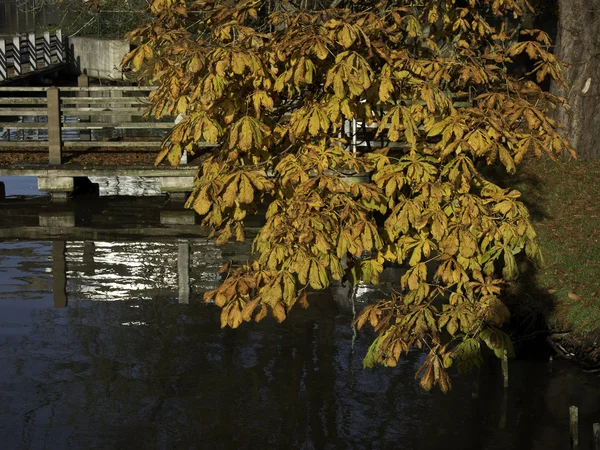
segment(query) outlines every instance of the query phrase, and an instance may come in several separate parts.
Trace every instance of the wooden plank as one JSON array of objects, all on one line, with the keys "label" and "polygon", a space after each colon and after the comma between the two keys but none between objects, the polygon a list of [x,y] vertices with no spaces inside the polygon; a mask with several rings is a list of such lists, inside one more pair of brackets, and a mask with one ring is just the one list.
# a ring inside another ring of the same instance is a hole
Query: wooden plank
[{"label": "wooden plank", "polygon": [[0,116],[47,116],[47,109],[45,108],[28,109],[22,108],[16,108],[12,109],[6,108],[0,108]]},{"label": "wooden plank", "polygon": [[[161,147],[162,142],[158,141],[81,141],[64,141],[62,144],[64,148],[131,148],[146,147],[154,149]],[[32,140],[30,141],[0,141],[0,148],[48,148],[48,140]],[[196,143],[200,147],[209,148],[216,147],[216,144],[200,143]]]},{"label": "wooden plank", "polygon": [[[109,110],[89,111],[79,111],[75,110],[71,111],[64,111],[65,108],[60,110],[63,112],[63,116],[84,117],[89,117],[91,114],[95,117],[100,116],[104,116],[113,117],[117,114],[115,110]],[[128,109],[124,111],[121,108],[121,113],[126,112],[132,115],[140,117],[144,114],[142,111]]]},{"label": "wooden plank", "polygon": [[[113,129],[171,129],[174,123],[162,122],[155,123],[151,122],[135,122],[120,124],[111,124],[100,122],[93,122],[89,123],[62,123],[62,129]],[[33,123],[11,122],[0,122],[0,128],[9,129],[44,129],[48,128],[48,123]]]},{"label": "wooden plank", "polygon": [[151,104],[147,99],[147,97],[124,97],[120,98],[106,97],[65,97],[61,99],[61,104],[79,104],[83,103],[87,104],[94,103],[107,103],[109,104],[114,103],[131,104],[144,105],[146,106]]},{"label": "wooden plank", "polygon": [[[206,229],[198,225],[179,225],[175,226],[164,226],[160,228],[143,227],[139,228],[111,228],[63,227],[44,227],[38,226],[22,227],[0,228],[0,239],[24,239],[49,240],[53,238],[57,238],[63,240],[95,240],[102,239],[110,241],[117,239],[127,239],[129,242],[132,238],[147,239],[151,237],[155,239],[179,236],[207,237],[209,233]],[[247,235],[256,230],[249,227],[245,227],[245,231]]]},{"label": "wooden plank", "polygon": [[31,104],[39,105],[43,105],[47,104],[47,98],[32,98],[8,97],[4,98],[0,97],[0,105],[4,104],[13,105],[33,105]]},{"label": "wooden plank", "polygon": [[143,115],[143,111],[141,111],[134,109],[121,108],[115,109],[108,109],[96,108],[99,110],[95,111],[91,108],[85,108],[80,110],[73,108],[63,108],[61,110],[64,116],[80,116],[87,117],[91,115],[96,116],[106,116],[113,117],[119,112],[121,113],[126,112],[133,116],[137,116],[141,117]]},{"label": "wooden plank", "polygon": [[168,177],[187,177],[196,175],[198,168],[197,166],[182,166],[178,167],[160,166],[157,167],[152,165],[144,166],[90,166],[82,167],[66,165],[52,167],[45,164],[33,168],[29,167],[22,167],[15,164],[10,166],[0,166],[0,176],[23,176],[56,177],[103,176],[111,177],[116,176]]},{"label": "wooden plank", "polygon": [[35,147],[46,148],[48,147],[48,141],[39,141],[0,141],[0,148],[31,148]]},{"label": "wooden plank", "polygon": [[[143,111],[146,108],[143,106],[125,106],[123,107],[64,107],[60,110],[63,112],[63,115],[79,115],[76,113],[86,114],[93,113],[97,113],[94,115],[102,115],[103,112],[110,113],[118,113],[125,112],[135,115],[142,115]],[[138,114],[132,114],[137,112]]]},{"label": "wooden plank", "polygon": [[103,148],[124,148],[141,147],[158,148],[162,146],[162,142],[158,141],[90,141],[86,142],[78,141],[65,141],[62,145],[66,148],[92,148],[96,147]]},{"label": "wooden plank", "polygon": [[50,88],[46,87],[21,87],[17,86],[13,87],[2,86],[1,88],[0,86],[0,92],[45,92]]},{"label": "wooden plank", "polygon": [[0,128],[7,129],[44,129],[48,128],[48,123],[32,123],[10,122],[0,122]]},{"label": "wooden plank", "polygon": [[91,122],[89,123],[63,123],[62,126],[63,129],[130,129],[171,129],[174,125],[173,123],[161,122],[157,123],[147,122],[134,122],[119,124],[111,124],[100,122]]},{"label": "wooden plank", "polygon": [[120,91],[143,92],[154,91],[159,87],[155,86],[93,86],[91,87],[61,87],[60,90],[64,92],[95,91],[108,91],[106,92],[115,91]]}]

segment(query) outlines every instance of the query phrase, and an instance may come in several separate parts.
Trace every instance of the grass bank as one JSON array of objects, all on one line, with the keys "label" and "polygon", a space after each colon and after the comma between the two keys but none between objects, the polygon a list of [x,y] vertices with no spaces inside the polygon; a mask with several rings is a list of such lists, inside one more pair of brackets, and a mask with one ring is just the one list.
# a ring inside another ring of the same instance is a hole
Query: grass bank
[{"label": "grass bank", "polygon": [[577,335],[594,335],[600,332],[600,161],[573,161],[562,163],[535,160],[525,163],[509,183],[523,193],[523,200],[529,207],[544,255],[546,265],[536,271],[529,283],[535,286],[524,286],[524,290],[531,289],[545,297],[547,326],[553,331],[567,331]]}]

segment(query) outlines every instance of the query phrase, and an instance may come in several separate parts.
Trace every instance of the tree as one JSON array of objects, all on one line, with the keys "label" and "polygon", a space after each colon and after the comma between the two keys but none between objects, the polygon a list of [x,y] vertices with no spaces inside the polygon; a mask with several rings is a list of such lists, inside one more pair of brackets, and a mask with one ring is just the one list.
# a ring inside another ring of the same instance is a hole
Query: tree
[{"label": "tree", "polygon": [[596,131],[600,128],[600,115],[598,107],[598,99],[600,95],[600,86],[598,76],[600,72],[600,0],[576,0],[572,1],[558,0],[558,7],[559,27],[555,55],[571,64],[565,72],[568,89],[563,85],[555,83],[552,88],[552,92],[566,98],[570,108],[557,110],[555,117],[565,125],[564,134],[583,159],[600,159],[600,140]]},{"label": "tree", "polygon": [[[177,166],[184,151],[204,157],[188,205],[199,213],[219,243],[245,239],[244,220],[267,204],[266,222],[254,240],[255,260],[241,267],[223,267],[227,277],[218,289],[206,293],[204,298],[222,308],[221,325],[235,328],[252,319],[259,321],[270,313],[281,322],[297,302],[306,307],[308,289],[325,289],[334,281],[376,283],[386,264],[406,266],[394,295],[364,309],[356,320],[359,328],[368,323],[379,333],[363,362],[368,368],[378,363],[394,367],[402,354],[416,348],[429,352],[418,374],[425,390],[436,384],[445,392],[450,388],[449,366],[465,371],[480,363],[483,343],[499,356],[512,351],[509,337],[500,329],[510,316],[500,297],[505,284],[519,275],[519,257],[542,262],[536,238],[518,190],[501,188],[482,175],[486,166],[502,166],[509,174],[528,156],[557,158],[563,151],[573,152],[547,112],[563,100],[542,90],[531,78],[541,83],[547,76],[561,83],[561,65],[549,51],[550,39],[540,30],[518,30],[518,20],[530,6],[525,0],[480,0],[384,1],[376,5],[353,3],[344,9],[302,10],[266,2],[246,0],[231,6],[210,1],[154,0],[152,7],[154,21],[131,32],[128,37],[140,44],[123,62],[158,88],[152,95],[149,114],[159,117],[181,114],[186,118],[174,128],[157,158]],[[512,58],[526,54],[534,63],[533,73],[520,78],[510,72]],[[348,122],[357,122],[367,147],[354,153]],[[354,174],[365,174],[365,181],[355,181]]]},{"label": "tree", "polygon": [[99,37],[106,37],[121,38],[126,31],[146,22],[152,18],[148,13],[148,0],[22,0],[19,5],[24,11],[36,14],[42,13],[49,14],[57,20],[51,27],[61,28],[67,35],[91,35]]}]

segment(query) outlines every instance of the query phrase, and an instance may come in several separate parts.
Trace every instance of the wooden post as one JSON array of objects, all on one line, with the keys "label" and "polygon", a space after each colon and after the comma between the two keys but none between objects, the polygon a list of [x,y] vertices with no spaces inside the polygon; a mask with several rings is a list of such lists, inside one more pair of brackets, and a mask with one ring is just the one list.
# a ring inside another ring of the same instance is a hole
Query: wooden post
[{"label": "wooden post", "polygon": [[593,426],[594,446],[594,450],[600,450],[600,423],[594,423]]},{"label": "wooden post", "polygon": [[570,434],[572,450],[579,450],[578,427],[578,408],[575,406],[569,406],[570,430]]},{"label": "wooden post", "polygon": [[499,427],[500,429],[504,429],[506,426],[508,411],[508,389],[504,389],[503,392],[503,396],[502,401],[500,418]]},{"label": "wooden post", "polygon": [[503,384],[504,388],[508,388],[509,384],[508,363],[508,359],[507,352],[505,349],[502,358],[502,366],[503,380]]},{"label": "wooden post", "polygon": [[62,150],[61,127],[60,99],[58,87],[51,86],[47,91],[48,121],[49,162],[51,164],[62,164]]},{"label": "wooden post", "polygon": [[66,260],[65,256],[66,252],[66,241],[53,241],[52,246],[52,270],[53,284],[54,306],[56,308],[65,308],[67,305],[66,280]]},{"label": "wooden post", "polygon": [[49,30],[43,33],[43,53],[44,65],[47,67],[51,65],[52,65],[51,39]]},{"label": "wooden post", "polygon": [[85,275],[89,277],[95,275],[95,267],[94,256],[96,251],[95,242],[93,241],[84,241],[82,259],[82,270]]},{"label": "wooden post", "polygon": [[4,39],[0,39],[0,81],[5,81],[8,77],[8,63],[6,51],[6,40]]},{"label": "wooden post", "polygon": [[[83,87],[81,88],[89,87],[89,77],[85,74],[83,74],[78,77],[78,87]],[[80,141],[91,141],[91,130],[80,130]],[[79,118],[81,123],[89,123],[92,117],[88,116],[83,116]],[[87,91],[79,91],[78,96],[81,97],[89,97],[91,92]],[[85,107],[90,105],[81,105],[81,107]]]},{"label": "wooden post", "polygon": [[36,37],[35,33],[28,33],[28,44],[27,46],[29,63],[31,71],[35,71],[37,68],[37,56]]},{"label": "wooden post", "polygon": [[5,185],[4,182],[0,182],[0,200],[1,200],[5,199],[6,195]]},{"label": "wooden post", "polygon": [[190,255],[190,243],[186,240],[181,240],[178,245],[178,273],[179,295],[179,303],[184,304],[189,304],[190,294],[190,282],[189,277],[190,261],[189,263]]},{"label": "wooden post", "polygon": [[[181,159],[180,160],[180,165],[184,165],[188,163],[188,158],[187,151],[185,150],[183,150]],[[174,122],[175,124],[176,126],[184,120],[184,116],[180,113],[176,118]]]},{"label": "wooden post", "polygon": [[22,74],[21,51],[20,36],[14,36],[13,39],[13,65],[15,73],[18,76]]}]

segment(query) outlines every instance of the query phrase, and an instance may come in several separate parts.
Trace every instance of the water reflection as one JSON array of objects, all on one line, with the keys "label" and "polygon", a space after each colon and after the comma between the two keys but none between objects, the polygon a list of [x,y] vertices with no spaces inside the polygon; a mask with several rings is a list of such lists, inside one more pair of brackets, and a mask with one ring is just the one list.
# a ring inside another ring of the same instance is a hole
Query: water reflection
[{"label": "water reflection", "polygon": [[[478,374],[454,379],[454,389],[447,395],[422,393],[413,377],[422,357],[413,354],[394,369],[363,370],[360,363],[373,337],[366,332],[355,337],[349,325],[353,313],[346,300],[347,287],[310,297],[310,309],[297,309],[283,325],[267,320],[235,330],[220,330],[218,307],[202,304],[202,293],[219,283],[218,269],[226,259],[247,257],[248,248],[218,247],[202,238],[174,235],[157,239],[124,238],[118,231],[133,224],[112,220],[114,237],[97,239],[4,240],[0,246],[0,449],[35,449],[310,448],[489,449],[568,449],[568,405],[580,406],[582,449],[591,449],[591,424],[600,418],[598,379],[561,363],[511,362],[511,386],[503,413],[503,389],[494,363]],[[94,215],[76,218],[75,225],[99,230],[107,224]],[[141,208],[137,202],[118,204],[128,211],[128,221]],[[120,216],[98,200],[103,219]],[[160,215],[138,215],[145,227],[160,227],[150,219]],[[368,289],[363,296],[378,295]]]}]

